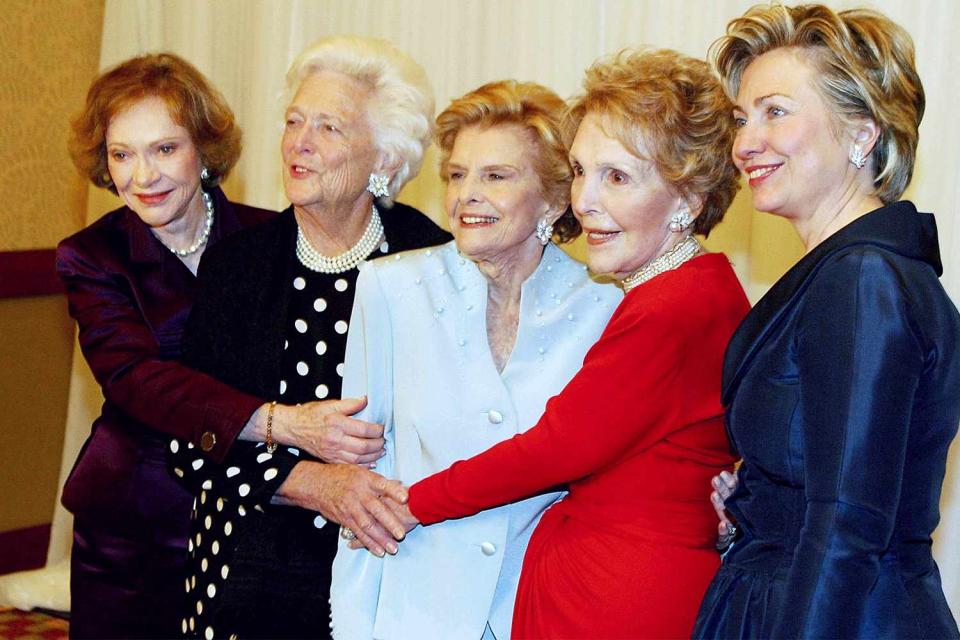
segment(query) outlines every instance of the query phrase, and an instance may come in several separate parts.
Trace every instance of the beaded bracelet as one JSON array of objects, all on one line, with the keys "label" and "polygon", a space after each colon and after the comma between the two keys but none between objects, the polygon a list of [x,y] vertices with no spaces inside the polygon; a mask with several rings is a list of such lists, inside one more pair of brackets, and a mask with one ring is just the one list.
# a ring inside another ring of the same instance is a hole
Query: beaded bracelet
[{"label": "beaded bracelet", "polygon": [[272,428],[273,430],[273,421],[274,411],[277,404],[277,401],[271,401],[268,411],[266,430],[266,449],[268,453],[273,454],[277,448],[277,444],[273,439]]}]

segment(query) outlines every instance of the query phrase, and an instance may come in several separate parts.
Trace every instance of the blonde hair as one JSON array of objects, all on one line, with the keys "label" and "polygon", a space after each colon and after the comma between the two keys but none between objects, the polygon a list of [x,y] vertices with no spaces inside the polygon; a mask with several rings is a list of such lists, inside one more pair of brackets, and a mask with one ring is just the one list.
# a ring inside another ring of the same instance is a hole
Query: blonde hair
[{"label": "blonde hair", "polygon": [[[616,139],[629,151],[652,162],[661,178],[693,206],[700,203],[701,209],[693,225],[694,232],[706,235],[722,218],[739,188],[738,173],[731,159],[735,130],[731,114],[732,105],[706,62],[669,50],[639,51],[624,50],[610,57],[598,60],[586,72],[583,95],[576,98],[569,111],[565,127],[568,140],[572,139],[583,118],[590,112],[599,115],[606,134]],[[641,143],[649,157],[640,152]]]},{"label": "blonde hair", "polygon": [[840,124],[868,118],[877,123],[881,133],[871,153],[875,166],[874,187],[877,195],[885,204],[899,199],[912,178],[919,132],[925,106],[925,94],[915,66],[913,41],[904,29],[879,12],[863,9],[835,12],[824,5],[813,4],[793,7],[757,5],[728,24],[726,34],[711,46],[711,56],[730,96],[737,95],[744,71],[755,58],[777,48],[794,47],[806,53],[817,72],[816,87],[835,112]]},{"label": "blonde hair", "polygon": [[566,210],[554,224],[554,239],[560,243],[572,240],[580,234],[582,228],[569,207],[572,172],[569,165],[568,150],[562,135],[562,121],[566,106],[565,102],[551,90],[537,83],[503,80],[486,84],[453,101],[436,119],[437,129],[435,138],[441,154],[441,177],[446,181],[448,164],[458,133],[464,128],[470,126],[488,127],[511,124],[523,127],[530,135],[538,151],[534,155],[534,168],[539,177],[544,198],[552,205],[563,206]]},{"label": "blonde hair", "polygon": [[417,175],[421,167],[425,150],[430,141],[434,106],[433,91],[423,68],[407,54],[383,39],[355,36],[339,36],[320,39],[300,53],[290,66],[286,76],[288,98],[292,98],[305,78],[325,70],[337,71],[364,83],[372,90],[367,103],[367,116],[372,129],[376,147],[385,154],[388,165],[397,164],[399,168],[388,185],[389,195],[382,199],[391,202],[407,182]]},{"label": "blonde hair", "polygon": [[131,58],[100,74],[90,86],[83,109],[71,122],[72,132],[68,145],[71,157],[79,172],[89,178],[93,184],[116,193],[116,188],[109,174],[105,139],[110,120],[117,114],[146,98],[157,97],[163,100],[173,121],[187,130],[210,177],[203,181],[206,187],[216,186],[228,174],[239,158],[242,147],[242,131],[235,123],[234,114],[224,98],[195,67],[179,56],[169,53],[156,53]]}]

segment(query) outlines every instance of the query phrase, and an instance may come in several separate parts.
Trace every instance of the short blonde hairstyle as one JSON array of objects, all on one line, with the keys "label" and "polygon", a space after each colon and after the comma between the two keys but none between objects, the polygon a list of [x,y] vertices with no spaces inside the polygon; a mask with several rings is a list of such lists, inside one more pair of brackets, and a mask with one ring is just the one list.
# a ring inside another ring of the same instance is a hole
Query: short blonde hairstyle
[{"label": "short blonde hairstyle", "polygon": [[570,241],[580,235],[581,229],[569,206],[572,174],[568,158],[568,149],[562,136],[562,121],[566,106],[565,102],[551,90],[537,83],[503,80],[486,84],[454,100],[437,118],[436,141],[441,153],[441,178],[447,181],[447,167],[458,133],[468,126],[491,127],[501,125],[517,125],[527,130],[535,146],[534,167],[541,183],[542,195],[550,205],[563,207],[565,211],[554,224],[554,239],[559,243]]},{"label": "short blonde hairstyle", "polygon": [[397,164],[399,168],[388,185],[389,194],[382,199],[390,203],[408,181],[417,175],[421,167],[425,150],[430,141],[434,106],[433,91],[423,68],[407,54],[383,39],[355,36],[335,36],[321,39],[302,51],[292,63],[286,75],[288,98],[292,98],[306,77],[327,70],[342,73],[368,86],[371,92],[367,104],[367,117],[372,129],[375,146],[384,154],[389,164]]},{"label": "short blonde hairstyle", "polygon": [[[736,132],[731,114],[732,105],[707,63],[671,50],[634,51],[625,50],[610,57],[598,60],[587,71],[583,85],[585,93],[575,99],[568,114],[565,127],[568,140],[572,140],[583,118],[589,113],[598,114],[605,133],[619,141],[628,151],[653,163],[660,177],[693,206],[699,204],[701,208],[693,226],[693,232],[706,235],[720,222],[739,188],[739,177],[732,160],[732,147]],[[640,153],[641,144],[646,150],[646,154]]]},{"label": "short blonde hairstyle", "polygon": [[79,172],[87,177],[97,186],[117,192],[108,170],[105,138],[110,119],[145,98],[157,97],[163,100],[173,121],[187,130],[210,177],[203,181],[206,187],[216,186],[231,170],[239,158],[242,147],[242,132],[235,122],[234,114],[224,98],[195,67],[179,56],[169,53],[156,53],[131,58],[100,74],[90,86],[83,109],[71,120],[72,132],[68,145],[72,159]]},{"label": "short blonde hairstyle", "polygon": [[910,183],[914,167],[920,125],[925,107],[924,90],[915,66],[913,41],[905,30],[882,14],[871,10],[859,9],[837,12],[823,5],[813,4],[793,7],[757,5],[728,24],[726,34],[711,46],[711,56],[730,96],[737,96],[743,72],[754,59],[777,48],[794,47],[806,53],[817,72],[817,88],[843,124],[862,119],[872,119],[880,129],[879,138],[871,153],[875,166],[874,187],[877,195],[885,204],[898,200]]}]

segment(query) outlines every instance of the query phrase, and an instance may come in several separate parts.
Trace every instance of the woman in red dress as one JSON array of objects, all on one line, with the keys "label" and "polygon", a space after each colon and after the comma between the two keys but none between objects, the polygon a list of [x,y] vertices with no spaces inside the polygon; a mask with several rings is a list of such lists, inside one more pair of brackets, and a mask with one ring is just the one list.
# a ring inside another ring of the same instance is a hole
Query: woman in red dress
[{"label": "woman in red dress", "polygon": [[464,516],[566,483],[570,493],[546,512],[531,539],[522,569],[512,632],[516,638],[689,637],[701,598],[720,562],[714,547],[716,516],[707,499],[711,476],[734,464],[725,432],[719,395],[722,358],[727,342],[750,306],[725,255],[705,253],[692,233],[707,234],[720,220],[738,188],[736,172],[729,158],[734,132],[727,99],[705,63],[670,51],[623,54],[595,64],[586,74],[585,93],[571,108],[572,205],[587,235],[590,269],[622,280],[626,296],[575,378],[549,404],[536,427],[410,487],[408,507],[414,518],[425,525]]}]

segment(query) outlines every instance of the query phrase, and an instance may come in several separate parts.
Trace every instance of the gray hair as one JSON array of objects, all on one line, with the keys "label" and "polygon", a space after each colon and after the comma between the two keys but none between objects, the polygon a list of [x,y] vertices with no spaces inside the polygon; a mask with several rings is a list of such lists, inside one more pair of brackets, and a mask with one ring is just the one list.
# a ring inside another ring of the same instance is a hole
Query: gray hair
[{"label": "gray hair", "polygon": [[367,113],[373,132],[376,147],[385,155],[389,164],[398,164],[399,168],[388,185],[389,194],[383,198],[390,203],[405,184],[419,172],[426,148],[430,143],[434,110],[433,90],[422,67],[408,55],[382,39],[354,36],[335,36],[321,39],[309,46],[297,56],[289,68],[286,78],[288,92],[292,96],[308,76],[327,70],[340,72],[368,85],[371,89]]}]

